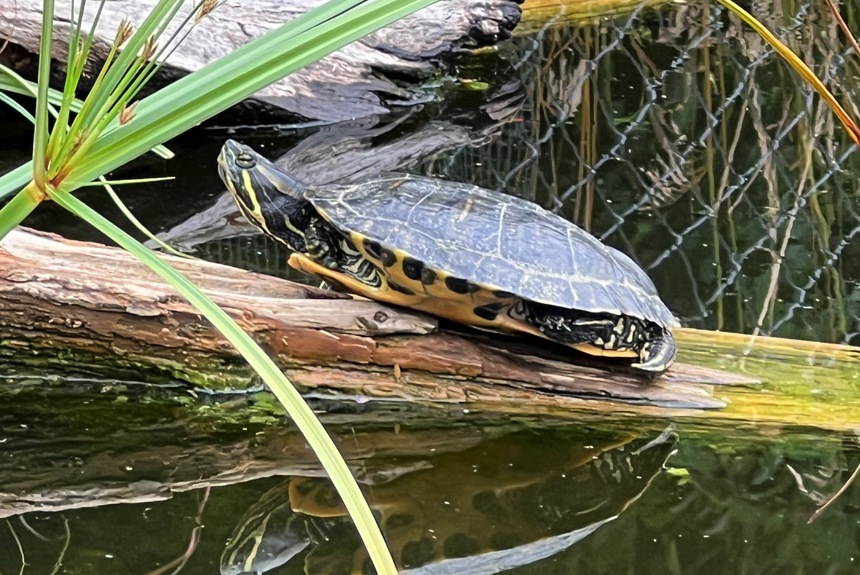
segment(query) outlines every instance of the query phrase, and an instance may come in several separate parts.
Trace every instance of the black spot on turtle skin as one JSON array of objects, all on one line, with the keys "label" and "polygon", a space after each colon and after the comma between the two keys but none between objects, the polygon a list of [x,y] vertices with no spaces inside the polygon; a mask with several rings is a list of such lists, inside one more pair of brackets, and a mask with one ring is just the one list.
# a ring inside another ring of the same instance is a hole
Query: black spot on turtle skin
[{"label": "black spot on turtle skin", "polygon": [[495,320],[504,304],[499,303],[495,303],[474,308],[473,312],[476,316],[485,320],[491,321]]},{"label": "black spot on turtle skin", "polygon": [[366,239],[362,242],[365,251],[372,257],[378,260],[381,260],[381,253],[382,249],[379,243],[371,240]]},{"label": "black spot on turtle skin", "polygon": [[379,260],[380,260],[384,267],[391,267],[397,262],[397,258],[393,252],[385,248],[382,248],[380,254]]},{"label": "black spot on turtle skin", "polygon": [[416,295],[413,291],[389,280],[388,285],[391,290],[407,295]]},{"label": "black spot on turtle skin", "polygon": [[449,276],[445,280],[446,285],[452,292],[460,294],[469,294],[478,291],[480,288],[464,279]]},{"label": "black spot on turtle skin", "polygon": [[408,278],[415,281],[421,281],[424,268],[424,264],[420,261],[414,258],[409,257],[405,257],[402,264],[403,274]]},{"label": "black spot on turtle skin", "polygon": [[434,284],[437,278],[436,272],[430,268],[424,267],[422,271],[420,280],[423,285],[430,285]]}]

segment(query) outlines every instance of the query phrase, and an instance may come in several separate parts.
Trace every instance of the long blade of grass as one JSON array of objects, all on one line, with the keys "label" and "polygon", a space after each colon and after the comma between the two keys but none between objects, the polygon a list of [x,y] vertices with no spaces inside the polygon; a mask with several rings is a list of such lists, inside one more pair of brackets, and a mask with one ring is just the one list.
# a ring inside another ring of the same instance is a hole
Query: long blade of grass
[{"label": "long blade of grass", "polygon": [[34,116],[25,108],[6,94],[0,91],[0,103],[4,103],[18,113],[23,117],[31,122],[35,124],[36,120]]},{"label": "long blade of grass", "polygon": [[33,158],[34,178],[41,188],[45,186],[45,156],[49,135],[47,96],[49,86],[51,67],[51,62],[54,6],[53,0],[43,0],[43,15],[39,50],[45,57],[39,59],[38,76],[38,94],[36,110],[36,118],[33,149]]},{"label": "long blade of grass", "polygon": [[[212,323],[248,361],[286,408],[290,416],[318,455],[326,471],[339,492],[344,498],[344,503],[360,529],[370,529],[373,533],[361,533],[365,541],[384,541],[378,526],[365,503],[364,498],[334,443],[301,396],[274,362],[222,309],[190,281],[163,261],[151,251],[71,194],[49,190],[49,196],[53,201],[98,229],[118,245],[129,252],[172,286]],[[385,573],[397,574],[387,549],[383,548],[368,549],[378,569],[382,565]]]},{"label": "long blade of grass", "polygon": [[150,240],[157,244],[162,250],[175,256],[186,259],[195,259],[191,256],[180,252],[157,237],[141,222],[134,215],[122,201],[113,189],[112,184],[127,183],[139,183],[143,181],[152,182],[171,178],[158,178],[143,180],[134,180],[126,182],[113,181],[109,182],[102,176],[98,184],[94,183],[92,185],[102,185],[110,198],[126,219],[137,229]]},{"label": "long blade of grass", "polygon": [[[51,132],[45,154],[49,162],[61,137],[65,136],[67,126],[76,89],[84,67],[77,62],[86,60],[88,52],[86,47],[82,48],[82,44],[80,40],[81,30],[79,26],[72,26],[68,43],[67,66],[63,92],[63,99],[59,111],[55,116],[54,128]],[[87,4],[87,0],[81,0],[77,17],[74,12],[74,3],[69,4],[70,22],[81,22]],[[100,14],[105,0],[101,0],[93,31]],[[92,41],[90,36],[88,43]]]},{"label": "long blade of grass", "polygon": [[[13,70],[5,66],[0,65],[0,91],[11,92],[33,97],[37,99],[39,89],[37,83],[25,79],[19,75]],[[48,101],[52,104],[61,104],[64,97],[63,93],[57,90],[49,88],[47,92]],[[73,100],[79,107],[82,102],[79,100]]]},{"label": "long blade of grass", "polygon": [[818,77],[788,46],[783,43],[760,22],[749,13],[731,0],[717,0],[751,27],[783,57],[801,77],[817,91],[838,118],[847,131],[849,136],[856,145],[860,146],[860,129],[850,116]]},{"label": "long blade of grass", "polygon": [[[4,200],[8,196],[18,192],[33,178],[33,163],[30,161],[1,176],[0,177],[0,200]],[[0,225],[4,225],[1,220]],[[0,210],[0,214],[4,213]]]},{"label": "long blade of grass", "polygon": [[[0,211],[0,240],[2,240],[10,231],[16,227],[39,205],[38,194],[35,190],[29,189],[36,187],[32,179],[26,188],[19,191]],[[27,178],[32,176],[32,169],[30,168]]]},{"label": "long blade of grass", "polygon": [[850,44],[856,55],[860,56],[860,47],[857,43],[851,30],[841,15],[839,7],[834,0],[825,0],[831,12],[839,25],[843,33]]},{"label": "long blade of grass", "polygon": [[[61,163],[52,167],[52,178],[67,172],[67,166],[77,157],[84,155],[96,139],[93,135],[104,129],[106,121],[115,117],[118,112],[113,103],[125,92],[124,85],[131,80],[129,71],[144,66],[148,51],[147,47],[157,39],[159,33],[173,18],[182,6],[181,0],[160,0],[125,44],[124,48],[112,63],[102,68],[90,93],[85,100],[84,105],[72,124],[68,137],[64,139],[56,154]],[[83,134],[86,128],[87,138],[79,139],[78,135]]]}]

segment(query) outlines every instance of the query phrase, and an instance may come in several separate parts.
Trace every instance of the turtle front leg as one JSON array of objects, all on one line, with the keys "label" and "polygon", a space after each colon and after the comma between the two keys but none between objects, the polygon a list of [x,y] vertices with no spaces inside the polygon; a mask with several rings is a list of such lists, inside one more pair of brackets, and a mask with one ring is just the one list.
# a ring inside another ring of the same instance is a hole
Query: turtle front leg
[{"label": "turtle front leg", "polygon": [[636,351],[638,352],[640,361],[636,363],[631,364],[631,368],[641,375],[652,378],[661,375],[668,370],[674,361],[677,349],[674,338],[668,330],[663,329],[642,343]]},{"label": "turtle front leg", "polygon": [[334,246],[330,240],[330,231],[325,223],[318,218],[314,218],[309,223],[304,233],[305,237],[305,248],[307,253],[313,260],[318,262],[329,269],[338,269],[339,267]]}]

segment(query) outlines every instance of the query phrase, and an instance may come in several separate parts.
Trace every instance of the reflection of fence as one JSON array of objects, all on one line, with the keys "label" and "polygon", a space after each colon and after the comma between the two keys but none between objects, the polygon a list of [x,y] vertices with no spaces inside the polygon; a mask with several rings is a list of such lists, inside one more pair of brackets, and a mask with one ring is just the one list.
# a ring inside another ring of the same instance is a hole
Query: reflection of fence
[{"label": "reflection of fence", "polygon": [[[521,122],[508,123],[498,141],[478,149],[468,148],[433,158],[434,172],[530,197],[569,216],[615,246],[634,256],[650,273],[664,298],[688,325],[829,341],[860,343],[860,250],[855,238],[860,232],[860,164],[831,112],[756,35],[719,9],[706,5],[637,12],[622,20],[578,27],[546,27],[534,35],[518,38],[510,56],[529,91]],[[856,84],[860,60],[846,49],[828,13],[803,6],[795,13],[785,11],[786,2],[769,14],[756,13],[807,58],[815,56],[815,70],[848,101],[860,102]]]}]

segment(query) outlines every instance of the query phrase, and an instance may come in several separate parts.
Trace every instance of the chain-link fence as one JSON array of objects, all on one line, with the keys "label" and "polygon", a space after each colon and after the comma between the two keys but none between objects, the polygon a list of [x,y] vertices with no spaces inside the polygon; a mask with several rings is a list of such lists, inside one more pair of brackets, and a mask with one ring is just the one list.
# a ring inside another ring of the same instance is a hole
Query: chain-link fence
[{"label": "chain-link fence", "polygon": [[[492,144],[437,155],[424,168],[445,176],[515,193],[553,207],[638,260],[649,271],[663,297],[687,325],[826,341],[860,343],[858,317],[860,310],[860,256],[855,238],[860,232],[860,167],[846,134],[830,110],[756,34],[719,8],[700,5],[636,10],[630,16],[583,25],[549,25],[532,35],[517,38],[508,57],[522,78],[526,102],[517,121],[507,123]],[[761,4],[755,14],[790,43],[847,104],[860,101],[857,80],[860,59],[848,50],[824,1],[785,11],[792,3]]]},{"label": "chain-link fence", "polygon": [[[626,16],[583,23],[553,21],[516,38],[502,49],[505,64],[484,72],[497,86],[479,105],[485,122],[430,156],[416,152],[406,168],[528,197],[565,215],[636,259],[650,274],[667,304],[689,326],[824,341],[860,344],[860,252],[856,238],[860,232],[860,164],[850,142],[831,110],[755,33],[716,5],[646,7],[647,1]],[[808,61],[854,116],[858,118],[860,57],[850,52],[823,0],[813,4],[769,3],[753,6],[753,12]],[[303,139],[282,162],[291,170],[308,169],[310,157],[321,157],[307,177],[312,182],[333,173],[341,162],[333,150],[353,145],[351,128],[333,127],[327,145],[324,133]],[[286,255],[259,238],[227,246],[211,241],[203,254],[271,273],[284,273]],[[463,126],[439,123],[450,110],[416,127],[371,128],[360,145],[369,147],[371,162],[390,155],[384,146],[403,147],[408,140],[428,142],[425,132],[451,135]],[[851,3],[846,17],[860,31],[860,22]],[[305,144],[322,135],[316,146]]]}]

